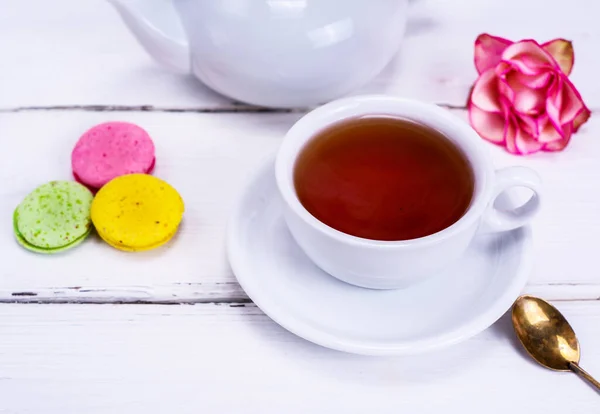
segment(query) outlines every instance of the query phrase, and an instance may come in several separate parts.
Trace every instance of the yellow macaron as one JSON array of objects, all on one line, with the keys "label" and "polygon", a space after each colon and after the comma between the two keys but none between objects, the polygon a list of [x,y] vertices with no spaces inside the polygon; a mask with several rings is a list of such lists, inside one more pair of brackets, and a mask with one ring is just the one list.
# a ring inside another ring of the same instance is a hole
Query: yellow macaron
[{"label": "yellow macaron", "polygon": [[175,234],[182,219],[184,211],[184,203],[178,192],[170,185],[161,179],[145,174],[130,174],[117,177],[109,182],[99,190],[92,203],[91,210],[91,219],[98,233],[103,240],[115,248],[126,251],[141,251],[156,248],[168,242]]}]

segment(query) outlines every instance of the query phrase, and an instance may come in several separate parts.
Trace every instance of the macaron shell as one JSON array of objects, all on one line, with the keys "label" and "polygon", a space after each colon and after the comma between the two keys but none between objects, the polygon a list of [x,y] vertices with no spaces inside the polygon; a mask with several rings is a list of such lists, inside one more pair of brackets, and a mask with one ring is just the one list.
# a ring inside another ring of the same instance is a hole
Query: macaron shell
[{"label": "macaron shell", "polygon": [[84,186],[75,182],[63,181],[52,181],[37,188],[25,197],[14,212],[13,220],[17,239],[37,248],[48,250],[53,250],[71,245],[89,233],[91,226],[90,212],[93,196],[89,190]]},{"label": "macaron shell", "polygon": [[50,254],[59,253],[77,246],[83,242],[91,233],[91,226],[88,232],[78,239],[67,245],[57,248],[52,249],[42,248],[33,245],[27,242],[23,237],[18,230],[15,225],[14,231],[15,238],[20,245],[26,249],[37,253],[46,254]]},{"label": "macaron shell", "polygon": [[109,122],[95,126],[82,135],[72,152],[72,164],[73,174],[79,182],[96,189],[100,188],[111,180],[119,176],[134,173],[148,173],[153,169],[155,161],[155,148],[152,140],[146,131],[137,125],[125,122]]},{"label": "macaron shell", "polygon": [[104,186],[97,194],[92,204],[91,211],[91,217],[100,237],[110,245],[121,250],[132,251],[146,250],[155,248],[167,242],[174,236],[181,221],[184,210],[183,200],[176,190],[166,182],[155,177],[143,174],[131,174],[116,178]]},{"label": "macaron shell", "polygon": [[159,247],[165,244],[171,240],[177,232],[170,234],[164,239],[152,245],[147,246],[137,247],[126,246],[117,242],[116,243],[109,239],[104,238],[102,234],[98,233],[101,239],[109,245],[114,248],[122,251],[131,252],[137,252],[151,250]]},{"label": "macaron shell", "polygon": [[[94,187],[85,183],[74,171],[73,174],[74,180],[81,184],[87,187],[94,194],[97,192],[100,187]],[[143,172],[145,174],[151,174],[155,168],[156,160],[157,159],[153,159],[150,166],[148,170]]]}]

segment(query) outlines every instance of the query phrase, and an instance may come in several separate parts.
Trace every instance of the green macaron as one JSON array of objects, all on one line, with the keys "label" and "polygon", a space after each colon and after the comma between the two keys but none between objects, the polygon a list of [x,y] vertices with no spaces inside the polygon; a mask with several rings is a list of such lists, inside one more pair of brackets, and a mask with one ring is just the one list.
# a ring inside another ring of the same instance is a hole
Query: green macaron
[{"label": "green macaron", "polygon": [[13,223],[16,240],[22,247],[35,252],[49,254],[63,251],[79,245],[89,234],[92,228],[90,216],[90,212],[93,195],[86,187],[78,183],[69,181],[53,181],[42,185],[26,196],[14,211]]}]

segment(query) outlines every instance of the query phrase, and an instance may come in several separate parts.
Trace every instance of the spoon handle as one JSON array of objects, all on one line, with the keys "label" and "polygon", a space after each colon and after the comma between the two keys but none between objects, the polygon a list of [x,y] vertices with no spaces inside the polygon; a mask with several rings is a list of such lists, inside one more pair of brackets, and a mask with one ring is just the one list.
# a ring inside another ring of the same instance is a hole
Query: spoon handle
[{"label": "spoon handle", "polygon": [[570,362],[569,364],[569,368],[574,372],[582,377],[597,388],[600,392],[600,382],[596,380],[588,373],[576,363],[574,362]]}]

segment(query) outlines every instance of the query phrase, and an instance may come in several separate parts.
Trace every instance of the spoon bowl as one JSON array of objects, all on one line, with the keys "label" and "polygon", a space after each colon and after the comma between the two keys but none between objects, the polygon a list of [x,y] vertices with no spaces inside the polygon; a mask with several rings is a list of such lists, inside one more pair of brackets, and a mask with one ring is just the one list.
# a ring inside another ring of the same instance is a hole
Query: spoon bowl
[{"label": "spoon bowl", "polygon": [[563,315],[551,304],[539,298],[525,295],[518,298],[512,307],[512,321],[515,332],[519,340],[529,355],[544,367],[557,371],[572,371],[582,376],[600,391],[600,384],[578,365],[580,358],[580,348],[575,332]]},{"label": "spoon bowl", "polygon": [[541,299],[529,296],[521,296],[515,303],[512,310],[512,321],[517,336],[529,355],[539,363],[547,368],[558,371],[570,371],[569,362],[578,363],[580,358],[580,347],[574,331],[562,314],[552,305]]}]

